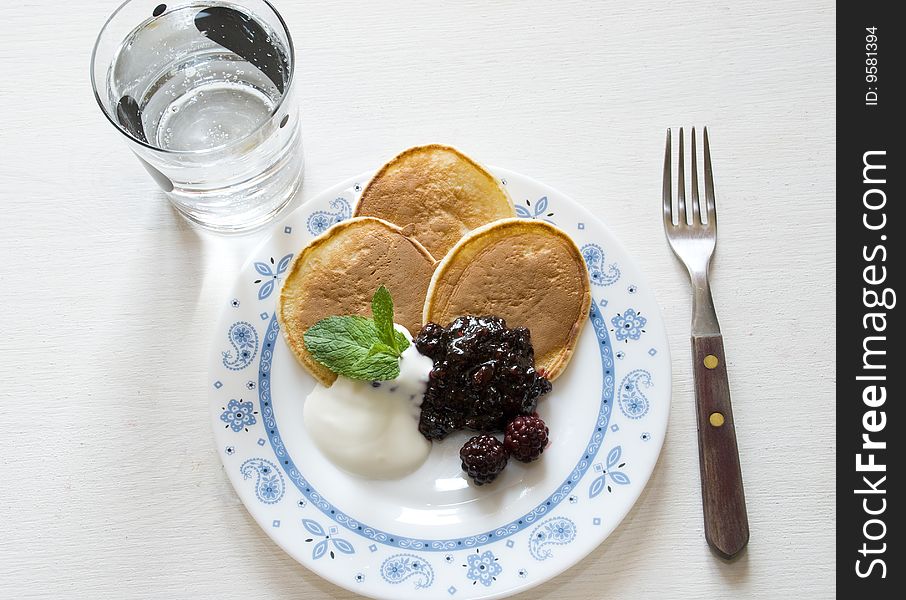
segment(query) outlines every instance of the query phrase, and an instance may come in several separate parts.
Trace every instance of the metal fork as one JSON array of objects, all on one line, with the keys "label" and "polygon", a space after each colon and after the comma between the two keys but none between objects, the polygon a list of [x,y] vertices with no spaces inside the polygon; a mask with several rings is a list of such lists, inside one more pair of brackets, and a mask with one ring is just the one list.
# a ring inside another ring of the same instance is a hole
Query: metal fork
[{"label": "metal fork", "polygon": [[693,292],[692,345],[705,536],[710,546],[723,558],[732,558],[746,546],[749,536],[743,484],[732,412],[723,343],[710,289],[708,274],[716,243],[717,221],[712,168],[707,127],[703,135],[704,154],[705,222],[702,218],[699,195],[695,128],[692,129],[691,188],[691,212],[687,210],[685,191],[684,136],[680,127],[679,140],[677,192],[678,199],[675,223],[671,190],[672,186],[671,129],[667,130],[663,183],[663,217],[666,236],[673,251],[689,272]]}]

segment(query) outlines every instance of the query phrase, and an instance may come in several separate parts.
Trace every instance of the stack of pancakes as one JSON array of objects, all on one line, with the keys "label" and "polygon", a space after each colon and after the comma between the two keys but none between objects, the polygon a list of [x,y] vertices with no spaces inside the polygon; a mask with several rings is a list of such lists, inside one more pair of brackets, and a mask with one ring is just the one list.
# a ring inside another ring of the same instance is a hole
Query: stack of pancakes
[{"label": "stack of pancakes", "polygon": [[495,176],[455,149],[437,144],[408,149],[382,167],[362,192],[353,218],[336,224],[298,253],[286,275],[279,302],[279,317],[287,342],[304,367],[324,385],[330,386],[337,376],[312,358],[304,346],[303,334],[311,325],[328,316],[348,314],[370,315],[371,294],[383,283],[394,297],[395,320],[416,336],[422,324],[430,321],[445,325],[460,315],[495,315],[505,319],[508,327],[527,327],[531,333],[537,369],[552,381],[563,372],[574,350],[590,306],[590,285],[584,261],[574,242],[563,231],[543,221],[515,218],[513,203]]}]

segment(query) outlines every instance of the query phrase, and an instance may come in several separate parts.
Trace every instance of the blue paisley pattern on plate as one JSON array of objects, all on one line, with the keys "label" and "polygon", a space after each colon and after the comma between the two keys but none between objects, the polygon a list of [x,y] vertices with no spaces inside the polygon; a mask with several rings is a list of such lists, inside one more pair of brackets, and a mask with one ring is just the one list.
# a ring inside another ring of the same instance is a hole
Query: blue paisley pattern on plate
[{"label": "blue paisley pattern on plate", "polygon": [[255,493],[259,500],[266,504],[275,504],[281,500],[285,491],[283,475],[273,463],[263,458],[251,458],[242,463],[240,470],[244,480],[248,480],[255,477]]},{"label": "blue paisley pattern on plate", "polygon": [[619,402],[620,408],[623,414],[631,419],[640,419],[648,413],[650,405],[647,396],[640,390],[640,383],[647,389],[653,385],[650,373],[642,369],[637,369],[632,371],[624,377],[620,385],[619,398]]},{"label": "blue paisley pattern on plate", "polygon": [[516,217],[530,219],[540,219],[551,224],[555,224],[552,220],[546,217],[554,217],[554,212],[547,212],[549,202],[547,196],[543,196],[535,202],[534,207],[529,199],[525,199],[525,206],[519,205],[515,205]]},{"label": "blue paisley pattern on plate", "polygon": [[221,420],[226,423],[226,428],[231,428],[235,432],[239,432],[243,430],[248,431],[248,427],[257,423],[255,416],[257,412],[253,410],[253,404],[251,401],[245,402],[241,400],[231,399],[220,416]]},{"label": "blue paisley pattern on plate", "polygon": [[269,297],[275,288],[277,279],[285,272],[289,265],[294,254],[290,253],[282,257],[279,262],[275,261],[274,257],[270,257],[269,264],[266,262],[255,262],[254,267],[257,273],[262,276],[254,281],[255,284],[262,284],[258,291],[258,299],[263,300]]},{"label": "blue paisley pattern on plate", "polygon": [[608,492],[612,492],[612,486],[606,482],[610,479],[611,483],[619,485],[626,485],[630,483],[630,479],[623,471],[619,470],[626,466],[626,462],[620,462],[622,452],[622,448],[618,445],[611,449],[607,456],[605,464],[597,463],[594,469],[602,474],[594,479],[589,486],[589,498],[593,498],[597,496],[606,488]]},{"label": "blue paisley pattern on plate", "polygon": [[257,353],[259,339],[258,334],[254,327],[249,323],[245,321],[240,321],[233,324],[228,331],[228,339],[233,347],[233,351],[222,351],[223,365],[229,369],[237,371],[245,368],[251,364]]},{"label": "blue paisley pattern on plate", "polygon": [[618,341],[638,340],[645,331],[644,328],[647,322],[647,318],[642,316],[633,309],[629,308],[618,314],[611,319],[616,340]]},{"label": "blue paisley pattern on plate", "polygon": [[434,580],[434,571],[430,564],[420,557],[412,554],[396,554],[384,560],[381,566],[381,574],[384,580],[391,584],[398,584],[415,576],[415,589],[430,587]]},{"label": "blue paisley pattern on plate", "polygon": [[592,284],[599,286],[609,286],[616,282],[620,277],[621,273],[616,263],[606,264],[604,250],[597,244],[590,243],[582,246],[580,251],[585,261]]},{"label": "blue paisley pattern on plate", "polygon": [[[582,369],[592,396],[603,378],[603,388],[581,425],[586,435],[563,461],[558,460],[547,498],[533,494],[523,512],[502,514],[484,529],[398,532],[392,522],[377,524],[378,514],[341,511],[331,482],[312,482],[305,458],[281,439],[290,423],[279,422],[284,431],[278,430],[274,402],[293,402],[283,397],[284,365],[276,355],[282,336],[273,303],[294,256],[287,253],[352,214],[357,195],[349,184],[332,190],[293,216],[253,258],[254,273],[244,268],[224,308],[220,336],[241,318],[249,326],[254,341],[246,370],[228,371],[226,361],[221,368],[221,353],[239,367],[245,359],[234,341],[212,349],[211,419],[224,463],[242,497],[269,536],[311,568],[350,589],[385,598],[458,597],[506,593],[532,585],[563,568],[608,534],[647,477],[663,433],[663,393],[669,391],[669,372],[662,373],[667,354],[659,320],[643,279],[587,211],[573,212],[568,198],[560,199],[554,191],[509,186],[523,218],[553,219],[572,232],[587,264],[596,304],[589,312],[593,330],[583,336]],[[635,340],[618,334],[612,318],[627,307],[647,320]],[[283,475],[263,483],[259,494],[259,470],[243,460],[262,456],[264,471]],[[235,469],[246,464],[245,482]],[[280,270],[278,259],[286,254],[288,263]],[[651,372],[648,381],[632,370]],[[230,398],[245,406],[230,406]],[[600,353],[594,357],[593,342]],[[289,494],[288,506],[281,502]]]},{"label": "blue paisley pattern on plate", "polygon": [[555,545],[565,545],[570,543],[576,538],[577,530],[574,522],[566,517],[553,517],[537,525],[529,537],[529,551],[536,560],[542,561],[551,557],[552,553],[548,546]]},{"label": "blue paisley pattern on plate", "polygon": [[[302,524],[308,532],[315,536],[324,538],[313,545],[312,554],[312,559],[317,560],[326,555],[333,559],[337,556],[335,550],[345,554],[354,554],[355,552],[353,545],[345,539],[335,537],[336,530],[328,532],[316,521],[309,519],[302,519]],[[309,543],[315,542],[315,538],[311,537],[304,540]]]},{"label": "blue paisley pattern on plate", "polygon": [[489,550],[482,552],[476,549],[476,553],[468,555],[467,560],[467,564],[462,566],[468,567],[467,578],[473,581],[473,585],[480,583],[488,588],[496,579],[496,578],[503,570],[493,552]]},{"label": "blue paisley pattern on plate", "polygon": [[349,202],[342,197],[337,197],[329,203],[330,210],[321,210],[313,212],[307,219],[307,226],[309,233],[314,236],[319,235],[327,230],[332,225],[338,223],[351,217],[352,212]]},{"label": "blue paisley pattern on plate", "polygon": [[614,362],[607,327],[597,303],[592,303],[589,316],[597,338],[603,372],[602,393],[597,420],[585,449],[572,470],[556,490],[525,515],[493,530],[463,538],[441,539],[416,539],[398,536],[367,525],[352,518],[327,501],[311,484],[301,472],[289,454],[281,437],[271,402],[271,371],[274,345],[279,334],[280,326],[275,316],[271,317],[265,336],[258,374],[259,406],[272,448],[291,481],[304,496],[326,516],[356,534],[383,544],[403,549],[425,551],[448,551],[466,548],[475,548],[510,536],[529,527],[568,498],[593,463],[607,432],[614,392]]}]

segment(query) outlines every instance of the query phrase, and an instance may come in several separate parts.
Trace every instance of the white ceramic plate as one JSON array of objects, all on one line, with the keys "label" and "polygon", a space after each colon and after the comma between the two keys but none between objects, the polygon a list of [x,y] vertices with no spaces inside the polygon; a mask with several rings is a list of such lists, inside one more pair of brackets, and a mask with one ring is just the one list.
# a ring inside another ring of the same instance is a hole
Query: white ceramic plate
[{"label": "white ceramic plate", "polygon": [[265,532],[296,560],[328,580],[366,596],[394,600],[413,598],[498,598],[535,586],[574,565],[604,540],[628,512],[649,479],[663,443],[668,418],[671,383],[669,352],[659,308],[642,274],[605,226],[579,204],[546,185],[502,169],[491,169],[507,187],[521,217],[549,220],[572,236],[586,259],[592,282],[592,311],[570,365],[538,407],[551,431],[551,444],[539,461],[527,465],[512,461],[493,485],[471,486],[460,469],[458,450],[469,434],[463,433],[434,444],[427,463],[409,477],[393,482],[362,480],[339,471],[323,457],[307,435],[302,422],[302,402],[315,383],[287,348],[274,313],[281,279],[294,253],[332,224],[348,218],[369,173],[334,187],[295,211],[273,231],[238,274],[231,296],[225,299],[209,365],[211,418],[219,454],[239,497]]}]

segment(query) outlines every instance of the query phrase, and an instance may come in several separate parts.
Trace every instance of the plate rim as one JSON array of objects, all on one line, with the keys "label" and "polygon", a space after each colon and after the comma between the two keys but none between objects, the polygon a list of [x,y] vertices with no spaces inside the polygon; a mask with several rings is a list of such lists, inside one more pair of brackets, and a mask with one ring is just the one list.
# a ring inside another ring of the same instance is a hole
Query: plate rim
[{"label": "plate rim", "polygon": [[[641,496],[659,463],[669,425],[672,399],[672,363],[663,310],[654,290],[648,283],[648,277],[620,239],[614,235],[606,223],[573,197],[532,177],[504,168],[488,165],[488,169],[497,179],[518,178],[534,187],[549,190],[570,203],[571,207],[592,221],[605,232],[609,248],[618,248],[646,288],[649,296],[657,311],[657,322],[663,330],[664,346],[663,350],[666,368],[660,377],[666,377],[666,396],[664,404],[663,429],[655,442],[654,457],[649,469],[634,475],[641,483],[631,489],[624,504],[625,509],[614,512],[617,516],[610,527],[603,527],[587,549],[570,554],[556,564],[554,568],[546,570],[521,584],[468,596],[477,600],[507,597],[541,585],[576,566],[604,543],[626,518]],[[381,590],[356,587],[354,582],[341,579],[328,570],[319,570],[311,561],[307,561],[297,549],[286,544],[282,536],[273,535],[257,513],[251,509],[240,488],[239,473],[233,473],[225,458],[218,449],[220,432],[212,419],[212,431],[218,456],[230,482],[244,507],[267,536],[298,563],[316,575],[348,591],[373,598],[396,598],[383,594]],[[241,273],[246,271],[261,251],[273,242],[286,222],[308,209],[316,202],[326,196],[343,192],[360,183],[363,190],[377,169],[371,169],[322,190],[271,224],[262,240],[256,244],[237,272]],[[215,335],[211,336],[213,347],[208,355],[218,355],[220,348],[216,341],[216,332],[221,330],[222,322],[229,322],[225,308],[216,321]],[[218,412],[215,406],[221,402],[213,398],[215,393],[208,391],[209,403],[212,411]],[[235,290],[239,285],[235,277],[228,290]],[[207,372],[211,380],[214,362]],[[466,548],[457,548],[449,552],[462,552]],[[260,357],[256,357],[255,364],[260,365]],[[406,552],[402,548],[390,546],[396,550]],[[265,326],[265,336],[271,327]],[[612,412],[617,404],[614,399]],[[545,521],[539,517],[536,523]],[[414,549],[414,553],[426,550]],[[617,384],[615,371],[614,388]],[[427,550],[438,553],[442,551]]]}]

